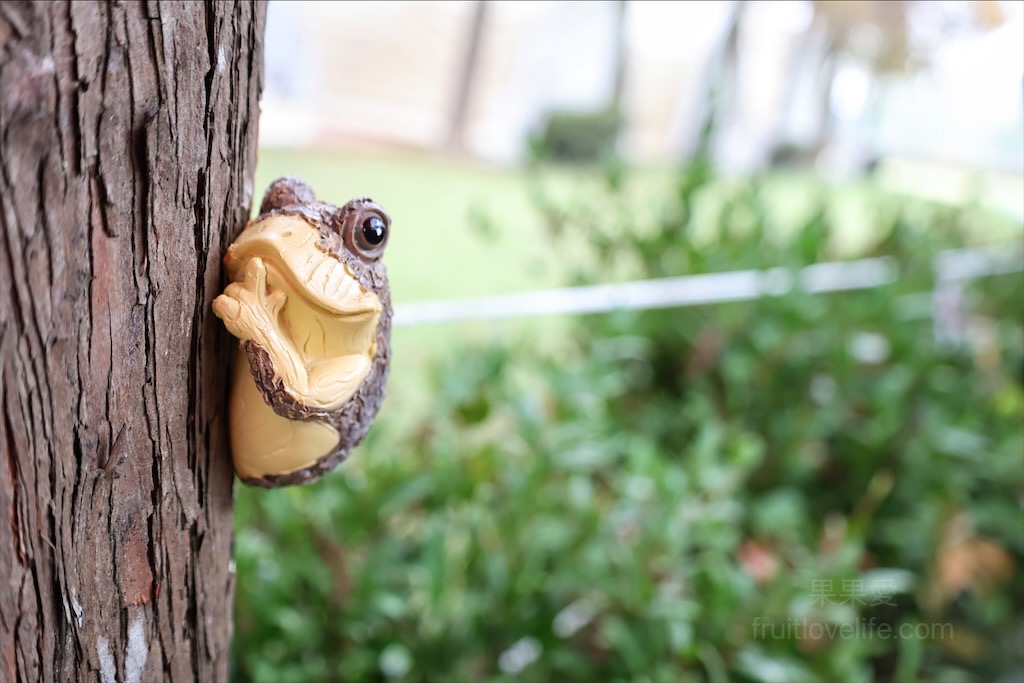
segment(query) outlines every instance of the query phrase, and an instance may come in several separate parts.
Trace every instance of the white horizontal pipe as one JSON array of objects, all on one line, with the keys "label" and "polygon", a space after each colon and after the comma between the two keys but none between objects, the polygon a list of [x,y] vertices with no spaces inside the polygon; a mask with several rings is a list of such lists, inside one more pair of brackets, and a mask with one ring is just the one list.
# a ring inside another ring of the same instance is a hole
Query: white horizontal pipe
[{"label": "white horizontal pipe", "polygon": [[[543,315],[598,313],[619,310],[649,309],[741,301],[782,294],[791,290],[794,280],[792,272],[781,267],[767,270],[750,270],[644,280],[621,283],[562,288],[473,299],[445,300],[399,304],[395,306],[394,321],[396,327],[470,320],[484,320]],[[796,280],[803,291],[818,293],[873,288],[892,283],[899,277],[897,263],[891,256],[852,261],[818,263],[798,271]],[[953,250],[941,254],[935,269],[939,278],[963,279],[1024,270],[1024,250],[1024,242],[1000,246],[997,251],[986,248]]]},{"label": "white horizontal pipe", "polygon": [[939,253],[935,267],[937,280],[965,280],[994,275],[1014,273],[1024,270],[1024,241],[1005,244],[943,251]]}]

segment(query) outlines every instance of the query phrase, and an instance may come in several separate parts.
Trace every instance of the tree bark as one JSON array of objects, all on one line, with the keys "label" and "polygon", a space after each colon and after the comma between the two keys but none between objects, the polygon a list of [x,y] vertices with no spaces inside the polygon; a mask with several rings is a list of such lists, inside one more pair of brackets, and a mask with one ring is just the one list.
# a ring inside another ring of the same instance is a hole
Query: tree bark
[{"label": "tree bark", "polygon": [[265,11],[260,3],[0,2],[0,289],[2,381],[0,414],[0,681],[87,680],[91,681],[220,680],[227,678],[232,604],[232,470],[227,449],[224,409],[230,342],[210,311],[211,300],[221,289],[221,255],[250,215]]}]

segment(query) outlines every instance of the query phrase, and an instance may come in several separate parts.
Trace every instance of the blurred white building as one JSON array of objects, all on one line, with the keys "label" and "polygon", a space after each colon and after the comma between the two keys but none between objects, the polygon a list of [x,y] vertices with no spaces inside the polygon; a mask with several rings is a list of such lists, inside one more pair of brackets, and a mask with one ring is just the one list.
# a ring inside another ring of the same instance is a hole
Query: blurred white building
[{"label": "blurred white building", "polygon": [[[261,124],[262,144],[273,146],[385,144],[431,150],[449,143],[478,5],[474,2],[288,2],[270,1],[266,43],[267,82]],[[709,86],[718,86],[727,104],[714,150],[725,169],[747,170],[765,165],[779,143],[808,144],[822,124],[813,84],[821,65],[812,58],[819,47],[804,41],[815,14],[809,2],[747,2],[737,31],[733,70],[724,75],[720,66],[736,2],[627,2],[623,30],[626,71],[622,104],[627,123],[619,140],[622,153],[638,162],[676,161],[693,147],[708,101]],[[939,40],[929,66],[914,77],[878,78],[850,59],[837,63],[829,103],[833,119],[827,161],[840,171],[881,153],[926,158],[1024,173],[1024,3],[998,2],[1003,24],[992,31],[967,31]],[[617,2],[524,2],[505,0],[486,3],[469,84],[462,143],[469,154],[502,163],[521,159],[528,135],[552,110],[594,111],[608,104],[614,83],[618,6]]]},{"label": "blurred white building", "polygon": [[[266,43],[267,77],[261,131],[263,144],[290,146],[368,140],[429,149],[440,148],[446,142],[476,2],[288,2],[270,1]],[[613,86],[616,2],[532,2],[488,1],[479,55],[474,72],[465,131],[465,145],[472,154],[495,161],[515,161],[523,154],[527,134],[552,110],[587,112],[606,105]],[[622,141],[626,153],[640,159],[676,159],[688,136],[695,135],[695,118],[704,103],[708,67],[731,11],[731,3],[631,2],[628,7],[625,31],[628,71],[623,102],[628,122]]]}]

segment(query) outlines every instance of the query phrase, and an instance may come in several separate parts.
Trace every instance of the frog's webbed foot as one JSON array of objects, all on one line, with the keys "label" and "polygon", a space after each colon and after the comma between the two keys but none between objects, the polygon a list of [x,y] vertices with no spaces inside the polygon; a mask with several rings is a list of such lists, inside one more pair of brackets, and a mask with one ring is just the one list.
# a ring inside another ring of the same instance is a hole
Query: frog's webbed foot
[{"label": "frog's webbed foot", "polygon": [[230,283],[223,293],[213,300],[214,313],[223,320],[228,330],[243,342],[251,341],[264,349],[277,373],[291,385],[301,390],[307,382],[306,369],[293,345],[281,327],[279,314],[287,299],[285,292],[281,290],[270,291],[267,285],[267,267],[261,258],[255,257],[246,264],[243,281]]}]

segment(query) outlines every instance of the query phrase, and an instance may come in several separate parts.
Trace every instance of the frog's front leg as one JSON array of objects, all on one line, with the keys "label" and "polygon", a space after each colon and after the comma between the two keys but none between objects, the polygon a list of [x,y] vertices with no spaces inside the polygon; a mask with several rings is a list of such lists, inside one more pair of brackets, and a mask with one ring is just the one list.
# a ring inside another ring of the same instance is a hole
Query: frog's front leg
[{"label": "frog's front leg", "polygon": [[267,285],[267,267],[261,258],[254,257],[246,265],[242,281],[229,284],[223,294],[214,299],[213,308],[217,316],[223,320],[228,330],[242,342],[251,341],[260,346],[268,355],[275,373],[287,387],[300,394],[307,393],[309,381],[308,371],[298,351],[280,324],[280,312],[287,299],[285,292],[279,289],[270,291]]}]

